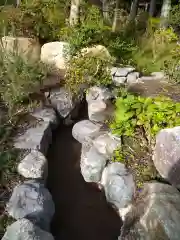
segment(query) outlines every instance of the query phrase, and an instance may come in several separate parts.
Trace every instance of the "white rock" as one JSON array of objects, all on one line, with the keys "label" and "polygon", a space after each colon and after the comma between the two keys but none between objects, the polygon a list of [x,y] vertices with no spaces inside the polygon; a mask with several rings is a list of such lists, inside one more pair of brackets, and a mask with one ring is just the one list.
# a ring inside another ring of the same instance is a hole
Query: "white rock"
[{"label": "white rock", "polygon": [[88,120],[82,120],[74,125],[72,130],[72,134],[74,138],[82,144],[88,142],[93,142],[91,141],[102,133],[101,129],[102,125],[100,124],[96,124]]},{"label": "white rock", "polygon": [[114,76],[112,79],[113,83],[117,86],[120,86],[126,82],[127,78],[128,77],[120,77]]},{"label": "white rock", "polygon": [[54,240],[53,236],[49,233],[41,229],[36,225],[35,225],[30,221],[24,218],[18,220],[8,227],[6,232],[2,239],[3,240]]},{"label": "white rock", "polygon": [[115,136],[110,133],[106,133],[102,135],[101,135],[94,140],[93,142],[94,146],[100,154],[102,154],[108,157],[112,157],[115,150],[119,148],[121,145],[121,139]]},{"label": "white rock", "polygon": [[135,83],[136,83],[138,78],[139,78],[140,74],[139,72],[131,72],[133,73],[129,73],[127,77],[127,82],[128,84]]},{"label": "white rock", "polygon": [[14,52],[28,60],[35,60],[35,61],[40,59],[40,55],[41,49],[39,42],[35,39],[31,38],[19,37],[4,36],[1,40],[1,48],[8,52]]},{"label": "white rock", "polygon": [[125,67],[121,68],[117,68],[117,70],[115,74],[116,77],[127,77],[127,75],[135,70],[135,68],[133,67]]},{"label": "white rock", "polygon": [[50,125],[54,127],[54,128],[58,126],[59,122],[58,123],[58,118],[57,118],[55,110],[52,108],[46,108],[42,109],[37,109],[33,112],[30,114],[39,120],[43,120],[45,122],[49,122],[52,124]]},{"label": "white rock", "polygon": [[55,211],[55,207],[50,193],[46,187],[45,189],[44,183],[41,182],[43,181],[35,180],[28,180],[14,188],[13,191],[12,195],[7,205],[7,209],[8,214],[17,220],[19,219],[26,218],[33,222],[35,224],[36,224],[43,229],[49,231],[51,221]]},{"label": "white rock", "polygon": [[124,164],[116,162],[114,163],[112,163],[107,166],[104,170],[102,175],[101,184],[105,186],[108,182],[109,181],[109,177],[112,175],[117,175],[124,176],[128,174],[127,168],[126,168]]},{"label": "white rock", "polygon": [[91,121],[102,122],[109,119],[113,114],[114,110],[113,106],[110,102],[108,103],[101,100],[93,100],[88,103],[88,116]]},{"label": "white rock", "polygon": [[102,172],[106,164],[107,158],[97,152],[97,151],[93,146],[91,147],[84,146],[81,157],[81,162],[80,164],[81,168],[81,172],[83,177],[86,182],[94,182],[98,183],[101,179]]},{"label": "white rock", "polygon": [[49,145],[52,141],[52,130],[49,122],[39,121],[36,125],[29,128],[24,132],[17,135],[14,139],[14,147],[18,149],[23,149],[36,150],[36,149],[46,155]]},{"label": "white rock", "polygon": [[91,57],[97,57],[103,59],[110,59],[111,57],[110,53],[109,52],[106,47],[105,47],[101,45],[99,45],[95,46],[86,48],[84,48],[81,50],[81,54],[84,56]]},{"label": "white rock", "polygon": [[49,98],[52,105],[57,111],[61,117],[66,118],[71,112],[75,107],[75,102],[73,100],[72,94],[66,88],[62,87],[61,88],[52,90]]},{"label": "white rock", "polygon": [[100,100],[105,101],[111,99],[113,96],[109,89],[104,87],[92,86],[94,87],[89,88],[86,95],[86,101],[89,102],[93,100]]},{"label": "white rock", "polygon": [[110,70],[112,76],[114,76],[117,70],[117,67],[112,67]]},{"label": "white rock", "polygon": [[50,42],[43,45],[41,49],[41,61],[47,64],[51,67],[52,67],[52,71],[58,72],[60,70],[65,70],[67,66],[67,61],[68,61],[70,56],[69,53],[70,46],[69,43],[65,42],[61,42],[55,41],[57,42]]},{"label": "white rock", "polygon": [[43,179],[41,178],[46,179],[46,178],[48,174],[48,168],[47,161],[45,157],[42,153],[37,150],[33,150],[19,163],[18,167],[18,170],[19,174],[20,174],[26,178],[29,178],[36,179],[38,178]]},{"label": "white rock", "polygon": [[118,209],[124,208],[128,207],[129,204],[131,204],[135,190],[135,186],[134,182],[133,177],[126,169],[124,164],[115,162],[117,163],[112,163],[107,166],[104,170],[102,174],[101,183],[104,187],[106,198],[108,202],[114,205]]},{"label": "white rock", "polygon": [[88,103],[88,115],[90,120],[93,121],[101,122],[102,120],[102,123],[105,119],[106,118],[104,112],[105,114],[106,108],[106,103],[104,101],[100,100],[95,100]]}]

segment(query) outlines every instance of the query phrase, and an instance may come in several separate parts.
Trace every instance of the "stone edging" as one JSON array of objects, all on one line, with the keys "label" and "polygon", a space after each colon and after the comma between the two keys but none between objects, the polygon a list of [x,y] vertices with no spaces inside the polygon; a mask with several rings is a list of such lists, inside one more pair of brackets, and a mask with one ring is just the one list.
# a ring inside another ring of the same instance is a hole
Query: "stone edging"
[{"label": "stone edging", "polygon": [[8,214],[16,220],[12,225],[8,226],[5,234],[2,239],[5,240],[14,240],[19,239],[19,237],[31,239],[31,237],[36,236],[40,240],[54,240],[53,236],[49,233],[51,221],[55,211],[55,207],[51,195],[45,186],[48,173],[48,163],[46,157],[47,151],[52,141],[52,131],[58,127],[62,119],[67,119],[72,113],[73,115],[77,113],[76,109],[77,105],[76,103],[72,102],[72,97],[63,87],[55,90],[49,94],[49,96],[51,107],[40,109],[35,109],[35,111],[30,114],[35,120],[35,126],[29,126],[24,129],[23,133],[18,134],[14,140],[14,148],[29,150],[27,154],[21,161],[18,166],[18,171],[20,175],[27,179],[27,180],[15,187],[6,208]]}]

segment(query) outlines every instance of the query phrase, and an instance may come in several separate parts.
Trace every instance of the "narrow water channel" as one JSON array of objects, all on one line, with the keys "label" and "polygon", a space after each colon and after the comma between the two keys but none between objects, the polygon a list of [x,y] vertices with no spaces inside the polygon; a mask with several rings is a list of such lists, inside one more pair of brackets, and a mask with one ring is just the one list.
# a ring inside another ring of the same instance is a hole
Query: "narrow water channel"
[{"label": "narrow water channel", "polygon": [[117,240],[120,234],[120,230],[122,223],[119,217],[113,209],[107,203],[103,192],[102,192],[90,184],[85,182],[80,172],[80,162],[79,164],[81,146],[72,136],[72,127],[61,126],[53,132],[53,142],[49,149],[48,156],[49,168],[48,181],[47,185],[53,197],[56,209],[53,221],[52,222],[52,233],[56,240]]}]

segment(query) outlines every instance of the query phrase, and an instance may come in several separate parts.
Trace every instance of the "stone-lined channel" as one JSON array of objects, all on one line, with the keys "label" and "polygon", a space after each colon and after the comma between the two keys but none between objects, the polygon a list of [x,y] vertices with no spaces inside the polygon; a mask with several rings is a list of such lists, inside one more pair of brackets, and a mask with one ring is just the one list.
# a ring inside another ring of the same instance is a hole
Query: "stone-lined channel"
[{"label": "stone-lined channel", "polygon": [[53,219],[51,228],[56,240],[70,240],[74,239],[83,240],[116,240],[120,234],[120,231],[122,223],[119,217],[106,200],[104,193],[91,184],[85,182],[80,172],[80,156],[81,146],[72,136],[72,126],[66,126],[61,124],[58,129],[53,132],[53,141],[48,152],[48,159],[49,169],[47,185],[52,195],[55,206],[55,214]]}]

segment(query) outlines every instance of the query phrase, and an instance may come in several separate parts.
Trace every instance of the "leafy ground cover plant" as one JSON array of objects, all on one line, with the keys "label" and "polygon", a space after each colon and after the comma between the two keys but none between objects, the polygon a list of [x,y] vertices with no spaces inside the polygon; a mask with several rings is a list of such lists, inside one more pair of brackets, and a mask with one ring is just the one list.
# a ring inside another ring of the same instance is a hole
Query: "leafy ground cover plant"
[{"label": "leafy ground cover plant", "polygon": [[174,101],[167,97],[162,96],[154,97],[154,98],[138,96],[133,95],[126,92],[123,92],[119,98],[118,97],[115,104],[116,106],[115,117],[113,122],[111,122],[110,127],[115,135],[116,134],[122,138],[122,147],[116,151],[113,160],[123,162],[130,168],[131,168],[135,177],[136,181],[138,187],[141,187],[144,181],[155,179],[159,176],[152,162],[152,156],[151,152],[155,142],[155,136],[161,129],[166,128],[172,127],[180,125],[180,103]]},{"label": "leafy ground cover plant", "polygon": [[133,136],[138,128],[143,128],[145,134],[147,139],[150,144],[152,139],[160,130],[164,128],[176,126],[176,125],[180,124],[180,103],[175,103],[169,98],[163,96],[155,97],[155,98],[136,96],[129,94],[119,97],[116,101],[116,106],[115,121],[111,124],[111,128],[112,128],[115,134],[129,136]]}]

